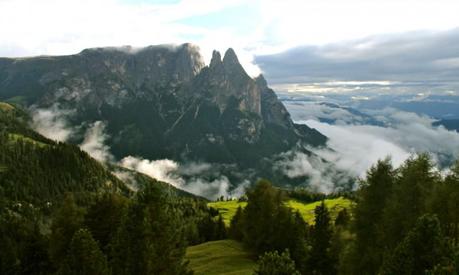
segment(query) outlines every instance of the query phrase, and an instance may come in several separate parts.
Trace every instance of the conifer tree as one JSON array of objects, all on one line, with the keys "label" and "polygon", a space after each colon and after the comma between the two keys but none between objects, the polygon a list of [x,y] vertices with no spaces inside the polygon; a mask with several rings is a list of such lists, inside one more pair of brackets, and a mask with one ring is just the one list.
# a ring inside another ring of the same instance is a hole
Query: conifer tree
[{"label": "conifer tree", "polygon": [[392,250],[405,236],[414,226],[419,217],[428,212],[428,204],[427,202],[440,178],[438,174],[434,171],[432,162],[427,154],[422,154],[418,156],[407,160],[399,170],[399,174],[395,182],[393,190],[383,214],[384,232],[382,241],[385,245],[387,250]]},{"label": "conifer tree", "polygon": [[271,252],[267,252],[260,257],[258,263],[258,267],[254,274],[255,275],[300,275],[300,273],[296,270],[294,261],[290,257],[289,251],[286,250],[280,254],[276,251]]},{"label": "conifer tree", "polygon": [[330,216],[328,210],[323,201],[320,205],[315,208],[315,223],[312,228],[311,237],[311,252],[309,260],[309,268],[314,272],[318,274],[336,274],[335,266],[336,266],[331,256],[330,249],[331,246],[332,232],[330,221]]},{"label": "conifer tree", "polygon": [[233,217],[230,222],[229,232],[228,233],[230,238],[237,240],[242,240],[243,236],[242,227],[244,226],[242,225],[243,219],[243,211],[241,206],[239,206],[236,211],[235,215]]},{"label": "conifer tree", "polygon": [[92,237],[89,231],[85,229],[79,229],[74,235],[71,241],[69,249],[64,263],[59,270],[59,274],[74,275],[105,275],[110,274],[105,255],[101,251],[96,242]]},{"label": "conifer tree", "polygon": [[376,273],[381,264],[384,251],[384,243],[382,239],[382,234],[384,230],[383,213],[387,203],[391,195],[395,179],[395,172],[390,159],[388,158],[380,161],[369,169],[365,181],[363,181],[357,194],[357,202],[354,211],[354,221],[353,228],[356,235],[356,239],[352,258],[356,261],[351,264],[356,274],[360,272],[365,273],[372,274]]},{"label": "conifer tree", "polygon": [[395,249],[392,253],[388,254],[381,269],[380,274],[425,274],[425,272],[433,268],[442,261],[449,251],[443,238],[440,228],[440,224],[436,216],[428,214],[419,218],[416,225],[406,236],[400,244]]},{"label": "conifer tree", "polygon": [[50,253],[51,259],[56,266],[58,266],[63,262],[72,238],[76,231],[77,231],[82,227],[84,219],[84,211],[76,205],[72,194],[67,194],[63,202],[62,206],[58,209],[53,218],[53,221],[51,225],[50,248]]}]

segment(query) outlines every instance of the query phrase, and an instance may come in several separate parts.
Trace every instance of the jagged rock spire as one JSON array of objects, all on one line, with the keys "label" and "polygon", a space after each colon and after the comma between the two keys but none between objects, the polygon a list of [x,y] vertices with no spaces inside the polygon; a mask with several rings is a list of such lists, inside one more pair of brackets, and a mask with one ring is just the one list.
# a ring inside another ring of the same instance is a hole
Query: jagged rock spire
[{"label": "jagged rock spire", "polygon": [[210,67],[214,67],[217,66],[217,65],[222,63],[222,61],[220,53],[218,51],[214,50],[212,54],[212,58],[210,63]]},{"label": "jagged rock spire", "polygon": [[235,52],[232,48],[228,48],[224,55],[223,62],[225,64],[239,64],[239,61]]},{"label": "jagged rock spire", "polygon": [[268,87],[268,85],[266,79],[265,79],[263,74],[260,74],[259,76],[255,78],[256,83],[258,84],[260,88],[264,88]]}]

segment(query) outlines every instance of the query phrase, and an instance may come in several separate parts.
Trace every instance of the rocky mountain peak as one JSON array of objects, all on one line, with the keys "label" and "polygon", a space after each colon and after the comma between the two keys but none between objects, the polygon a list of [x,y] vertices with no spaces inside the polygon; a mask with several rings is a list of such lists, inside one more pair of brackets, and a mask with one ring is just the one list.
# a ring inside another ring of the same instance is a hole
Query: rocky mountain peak
[{"label": "rocky mountain peak", "polygon": [[186,159],[225,163],[235,163],[253,166],[261,159],[292,149],[300,143],[311,145],[324,145],[326,137],[306,126],[298,126],[294,124],[282,103],[268,86],[263,76],[253,79],[246,73],[233,49],[227,49],[223,58],[218,51],[213,51],[211,63],[206,67],[197,46],[188,43],[177,46],[169,45],[149,46],[145,48],[98,48],[86,50],[76,55],[47,58],[31,58],[20,62],[0,58],[0,100],[23,97],[25,104],[46,108],[56,104],[75,111],[72,117],[73,126],[84,125],[96,121],[107,121],[107,134],[111,137],[107,142],[116,158],[121,158],[128,155],[136,155],[151,159],[169,158],[176,160]]},{"label": "rocky mountain peak", "polygon": [[263,74],[260,74],[259,76],[255,78],[255,80],[258,86],[262,89],[264,89],[268,87],[268,85],[266,79],[265,79]]},{"label": "rocky mountain peak", "polygon": [[212,56],[211,61],[209,66],[212,67],[218,66],[218,65],[222,64],[222,60],[221,57],[220,52],[219,52],[215,50],[214,50],[212,54]]},{"label": "rocky mountain peak", "polygon": [[239,64],[239,61],[237,56],[235,52],[232,48],[228,48],[224,55],[223,62],[224,63],[229,65],[230,64]]}]

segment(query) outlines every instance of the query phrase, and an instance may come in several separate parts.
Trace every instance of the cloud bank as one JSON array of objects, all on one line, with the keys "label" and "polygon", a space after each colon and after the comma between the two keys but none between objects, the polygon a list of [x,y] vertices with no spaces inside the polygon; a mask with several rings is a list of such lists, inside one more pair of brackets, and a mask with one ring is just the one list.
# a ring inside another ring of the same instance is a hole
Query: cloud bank
[{"label": "cloud bank", "polygon": [[432,83],[456,82],[459,74],[459,28],[447,31],[439,32],[420,31],[396,34],[371,36],[360,39],[318,46],[300,46],[277,54],[256,56],[255,63],[260,66],[270,83],[278,84],[283,83],[311,83],[335,81],[375,81],[412,82],[425,85]]},{"label": "cloud bank", "polygon": [[47,109],[33,108],[31,109],[32,119],[31,127],[39,133],[48,138],[54,140],[63,142],[67,140],[73,133],[74,135],[74,130],[68,125],[67,121],[67,117],[73,114],[74,112],[70,110],[64,110],[59,108],[59,105],[56,104],[51,107]]},{"label": "cloud bank", "polygon": [[248,186],[250,182],[242,182],[237,188],[230,190],[232,185],[227,177],[223,175],[219,175],[213,178],[206,178],[204,174],[211,168],[211,164],[205,163],[193,163],[180,164],[174,161],[168,159],[156,160],[149,160],[131,156],[127,156],[118,163],[123,167],[143,173],[153,178],[170,184],[185,191],[211,199],[215,199],[221,196],[230,197],[238,197],[244,194],[244,188]]},{"label": "cloud bank", "polygon": [[105,124],[101,121],[97,121],[92,123],[86,131],[83,142],[79,145],[81,149],[85,151],[92,157],[101,162],[110,162],[114,160],[113,156],[110,152],[110,147],[104,144],[108,137],[105,132]]},{"label": "cloud bank", "polygon": [[[352,114],[344,109],[338,109],[335,113],[328,111],[321,113],[324,109],[322,104],[318,109],[310,108],[312,104],[306,104],[307,112],[303,113],[298,110],[291,112],[297,123],[303,123],[318,130],[329,138],[328,149],[309,148],[314,154],[327,161],[332,163],[341,170],[350,172],[352,176],[363,177],[368,169],[380,159],[390,156],[395,167],[397,167],[413,154],[428,152],[441,170],[446,167],[459,157],[459,133],[450,131],[441,126],[437,127],[431,125],[435,120],[426,116],[421,116],[414,113],[405,112],[394,109],[386,109],[379,111],[373,111],[372,116],[379,125],[370,125],[355,115],[356,119],[352,119]],[[343,114],[345,119],[334,121],[338,124],[333,124],[317,121],[323,117],[337,119]],[[310,166],[320,171],[321,163],[305,163],[305,169],[310,170]],[[291,174],[300,168],[287,170],[286,174]],[[306,162],[300,158],[297,163]],[[295,168],[296,164],[291,167]]]}]

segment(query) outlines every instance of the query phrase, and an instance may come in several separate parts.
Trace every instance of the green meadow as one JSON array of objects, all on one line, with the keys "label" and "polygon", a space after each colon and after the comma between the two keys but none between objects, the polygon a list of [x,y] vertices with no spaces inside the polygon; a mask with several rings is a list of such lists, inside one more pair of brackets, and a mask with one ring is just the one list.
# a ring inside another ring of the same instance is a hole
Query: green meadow
[{"label": "green meadow", "polygon": [[219,274],[224,275],[251,275],[256,267],[256,264],[254,256],[247,252],[243,247],[242,243],[232,240],[223,240],[219,241],[213,241],[194,246],[188,247],[186,254],[186,258],[190,261],[189,265],[196,275],[215,275]]},{"label": "green meadow", "polygon": [[[238,207],[240,206],[243,208],[246,206],[247,202],[240,202],[236,200],[230,201],[223,201],[211,202],[207,205],[218,210],[222,216],[226,225],[229,225],[231,219],[235,214]],[[305,203],[300,201],[294,200],[289,200],[285,203],[294,210],[298,210],[304,219],[308,224],[314,224],[314,209],[322,202],[320,201],[309,203]],[[349,209],[352,205],[352,201],[342,197],[337,198],[324,200],[325,204],[330,212],[332,219],[334,219],[343,208]]]}]

